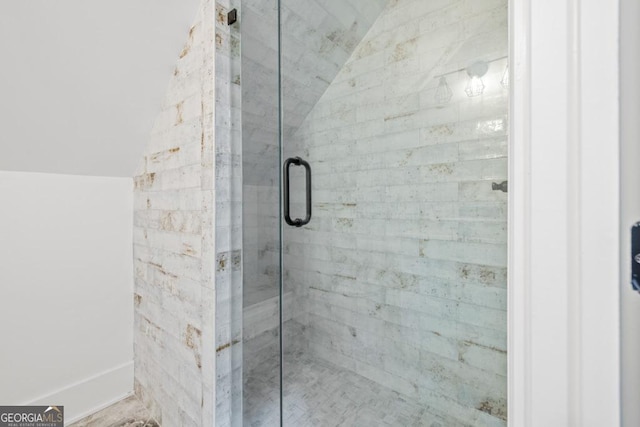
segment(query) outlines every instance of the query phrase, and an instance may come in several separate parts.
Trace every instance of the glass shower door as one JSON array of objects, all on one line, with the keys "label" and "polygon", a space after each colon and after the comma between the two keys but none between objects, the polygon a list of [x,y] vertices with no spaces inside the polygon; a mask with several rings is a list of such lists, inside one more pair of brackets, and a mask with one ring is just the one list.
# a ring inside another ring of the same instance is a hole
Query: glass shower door
[{"label": "glass shower door", "polygon": [[507,0],[304,0],[280,0],[280,162],[278,169],[282,180],[280,213],[281,249],[282,424],[286,426],[469,425],[506,426],[507,406],[507,287],[507,141],[508,135]]},{"label": "glass shower door", "polygon": [[281,363],[280,350],[280,314],[281,252],[280,225],[282,217],[280,196],[281,192],[280,186],[282,161],[280,157],[278,39],[278,0],[243,0],[239,13],[241,28],[242,146],[243,182],[243,349],[242,378],[243,426],[275,426],[280,424],[281,385],[280,380]]}]

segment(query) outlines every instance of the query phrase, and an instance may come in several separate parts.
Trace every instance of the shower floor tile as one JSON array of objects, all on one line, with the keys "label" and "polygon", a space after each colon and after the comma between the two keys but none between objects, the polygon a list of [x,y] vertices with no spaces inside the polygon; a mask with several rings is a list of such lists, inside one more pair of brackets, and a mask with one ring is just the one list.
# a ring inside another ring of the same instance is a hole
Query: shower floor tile
[{"label": "shower floor tile", "polygon": [[67,427],[161,427],[158,423],[150,417],[149,413],[146,408],[135,396],[131,396],[100,411],[78,421]]},{"label": "shower floor tile", "polygon": [[[424,406],[412,401],[396,392],[359,375],[321,360],[299,355],[285,357],[284,370],[284,381],[283,424],[288,427],[375,426],[412,426],[441,427],[447,425],[442,418],[428,412]],[[245,376],[244,397],[244,426],[259,427],[279,426],[279,386],[278,357],[272,357]]]}]

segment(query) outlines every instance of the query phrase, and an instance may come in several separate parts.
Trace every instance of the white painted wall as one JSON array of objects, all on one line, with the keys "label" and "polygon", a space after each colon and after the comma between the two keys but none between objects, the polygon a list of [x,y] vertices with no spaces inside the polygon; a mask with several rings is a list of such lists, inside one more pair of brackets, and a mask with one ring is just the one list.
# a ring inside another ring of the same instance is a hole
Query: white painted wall
[{"label": "white painted wall", "polygon": [[123,397],[133,391],[132,179],[128,178],[89,177],[15,172],[0,172],[0,336],[2,341],[0,355],[0,404],[64,404],[68,422]]},{"label": "white painted wall", "polygon": [[0,122],[0,170],[61,173],[100,176],[132,176],[141,157],[155,118],[159,113],[164,94],[198,6],[198,0],[111,0],[107,1],[67,0],[2,0],[0,4]]}]

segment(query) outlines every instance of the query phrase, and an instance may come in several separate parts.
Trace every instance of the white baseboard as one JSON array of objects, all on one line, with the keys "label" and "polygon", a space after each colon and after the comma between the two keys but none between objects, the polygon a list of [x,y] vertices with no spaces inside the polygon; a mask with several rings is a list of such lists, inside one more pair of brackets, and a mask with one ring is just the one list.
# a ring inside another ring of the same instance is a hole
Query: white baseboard
[{"label": "white baseboard", "polygon": [[131,361],[77,382],[66,386],[46,395],[24,403],[24,405],[64,405],[65,419],[65,426],[96,412],[133,394],[134,365]]}]

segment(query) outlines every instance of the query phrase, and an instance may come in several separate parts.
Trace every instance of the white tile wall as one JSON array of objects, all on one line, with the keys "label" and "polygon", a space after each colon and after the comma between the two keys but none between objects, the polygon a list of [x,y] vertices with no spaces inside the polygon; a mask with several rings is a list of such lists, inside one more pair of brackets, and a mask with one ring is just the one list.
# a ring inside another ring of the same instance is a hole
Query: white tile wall
[{"label": "white tile wall", "polygon": [[166,94],[162,110],[156,119],[153,130],[135,179],[134,199],[135,315],[135,370],[136,392],[164,426],[214,426],[214,382],[215,338],[214,329],[215,295],[212,273],[214,256],[213,236],[214,220],[213,137],[214,1],[203,0],[178,61]]},{"label": "white tile wall", "polygon": [[[463,92],[468,78],[464,72],[446,76],[454,95],[448,104],[438,104],[434,97],[438,82],[433,76],[468,66],[475,61],[503,57],[507,52],[507,1],[439,0],[392,0],[295,133],[284,142],[286,156],[305,156],[313,168],[314,219],[306,228],[285,230],[286,289],[293,292],[294,320],[302,325],[310,355],[325,359],[418,400],[453,425],[506,425],[506,210],[507,194],[491,191],[491,183],[507,178],[507,91],[499,85],[507,60],[493,62],[484,78],[485,94],[471,99]],[[301,195],[304,189],[300,184],[291,189]],[[302,202],[293,207],[301,213]]]}]

